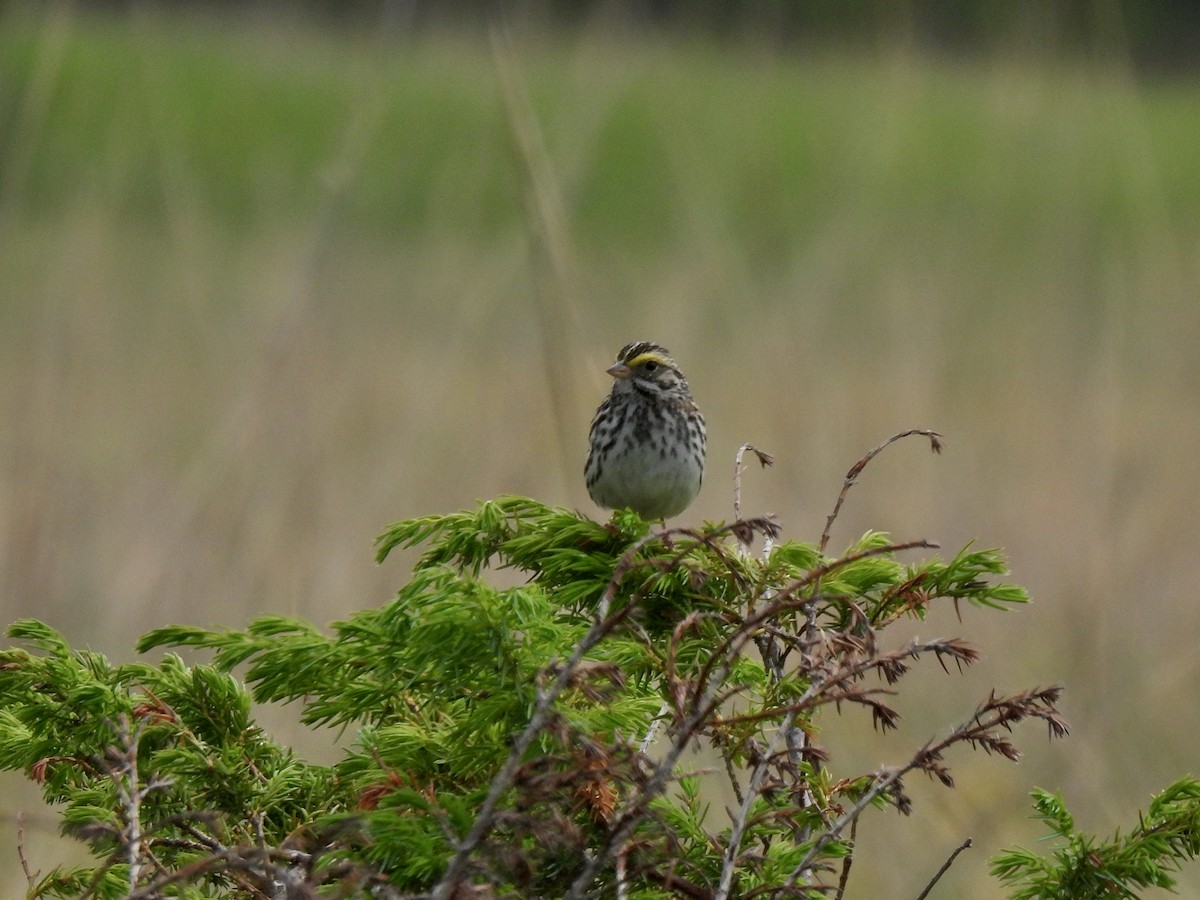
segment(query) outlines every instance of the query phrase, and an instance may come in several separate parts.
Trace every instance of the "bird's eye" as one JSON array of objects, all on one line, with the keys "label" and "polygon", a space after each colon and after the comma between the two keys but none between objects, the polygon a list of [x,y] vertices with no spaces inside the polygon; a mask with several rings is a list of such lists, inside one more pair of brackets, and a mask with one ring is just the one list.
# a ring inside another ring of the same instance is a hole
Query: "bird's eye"
[{"label": "bird's eye", "polygon": [[644,364],[644,368],[647,373],[653,373],[658,367],[658,363],[651,361]]}]

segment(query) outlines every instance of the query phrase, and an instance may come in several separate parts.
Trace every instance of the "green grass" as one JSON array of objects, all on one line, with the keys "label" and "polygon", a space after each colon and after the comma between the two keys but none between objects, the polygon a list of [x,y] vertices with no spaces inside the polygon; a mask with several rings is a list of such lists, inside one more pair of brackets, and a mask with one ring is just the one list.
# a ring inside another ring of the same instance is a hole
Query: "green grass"
[{"label": "green grass", "polygon": [[[969,762],[953,792],[913,784],[918,813],[883,870],[856,872],[864,896],[912,896],[967,833],[979,847],[956,862],[945,896],[985,896],[985,856],[999,844],[1036,839],[1023,797],[1032,784],[1063,790],[1082,827],[1104,832],[1195,762],[1193,593],[1200,428],[1196,249],[1200,244],[1200,86],[1138,78],[1125,67],[1002,53],[971,61],[930,58],[911,50],[795,51],[589,30],[574,35],[514,34],[514,48],[564,210],[565,284],[530,249],[525,173],[487,40],[450,33],[407,35],[149,13],[128,19],[0,7],[0,599],[7,619],[39,615],[75,641],[122,657],[140,632],[169,623],[237,626],[262,610],[328,620],[385,598],[403,578],[396,567],[372,568],[370,540],[386,523],[513,491],[588,508],[579,473],[588,418],[604,387],[602,364],[626,339],[655,337],[675,350],[710,421],[712,463],[695,517],[728,518],[733,450],[746,439],[777,454],[775,470],[746,475],[746,512],[778,512],[791,538],[815,539],[849,464],[893,431],[928,425],[948,434],[942,459],[895,447],[863,475],[833,541],[844,546],[869,527],[940,540],[950,553],[972,538],[1005,548],[1035,604],[1002,620],[935,618],[925,629],[975,638],[988,657],[977,675],[937,681],[913,698],[902,735],[880,743],[861,722],[828,737],[866,769],[898,758],[967,711],[987,688],[1064,680],[1073,737],[1056,748],[1023,734],[1024,766]],[[864,839],[866,858],[896,823],[884,818]],[[1193,872],[1182,896],[1200,896]]]},{"label": "green grass", "polygon": [[[1124,72],[1085,71],[1081,66],[999,59],[987,65],[941,62],[897,53],[893,58],[807,53],[787,57],[699,42],[575,40],[564,45],[536,39],[520,43],[520,61],[553,159],[567,156],[568,200],[582,246],[665,253],[689,238],[689,205],[719,218],[755,269],[771,271],[787,262],[807,235],[866,204],[880,229],[941,227],[972,249],[1014,252],[1070,215],[1084,228],[1084,254],[1129,239],[1129,229],[1193,221],[1200,195],[1189,150],[1200,137],[1194,91],[1171,85],[1135,91]],[[478,39],[450,35],[389,41],[364,33],[325,36],[297,25],[238,33],[219,22],[148,14],[132,23],[90,17],[73,20],[55,66],[51,39],[30,20],[13,13],[0,39],[1,112],[12,155],[28,165],[14,212],[38,218],[59,215],[84,192],[134,224],[161,223],[179,177],[214,221],[240,234],[282,217],[304,218],[322,201],[331,164],[353,143],[351,183],[339,207],[339,225],[386,239],[451,232],[469,241],[494,239],[521,224],[520,179],[488,46]],[[50,94],[30,97],[35,72],[53,71]]]}]

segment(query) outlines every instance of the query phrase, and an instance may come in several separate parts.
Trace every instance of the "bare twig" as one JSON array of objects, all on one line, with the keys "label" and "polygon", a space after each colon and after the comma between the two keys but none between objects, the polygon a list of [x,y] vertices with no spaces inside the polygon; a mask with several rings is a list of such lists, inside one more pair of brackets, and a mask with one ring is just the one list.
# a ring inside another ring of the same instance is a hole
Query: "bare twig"
[{"label": "bare twig", "polygon": [[882,770],[876,774],[874,783],[853,806],[834,822],[815,842],[801,862],[796,866],[782,886],[785,889],[794,885],[799,878],[811,867],[821,850],[838,838],[843,830],[856,819],[877,798],[889,790],[902,776],[916,766],[909,766],[892,770]]},{"label": "bare twig", "polygon": [[193,836],[197,841],[211,852],[216,853],[224,852],[227,848],[222,843],[212,836],[202,831],[190,822],[182,822],[179,826],[181,830]]},{"label": "bare twig", "polygon": [[972,838],[968,837],[954,850],[930,881],[915,900],[925,900],[932,889],[948,870],[954,862],[958,855],[966,849],[971,847],[973,844]]},{"label": "bare twig", "polygon": [[[870,450],[848,470],[833,509],[828,516],[818,546],[819,552],[824,555],[831,536],[832,527],[838,516],[849,492],[856,482],[858,477],[868,464],[887,447],[893,443],[913,435],[922,435],[930,440],[932,449],[936,454],[941,452],[941,435],[930,430],[920,429],[912,429],[894,435]],[[806,608],[805,636],[811,641],[815,634],[816,624],[816,606],[815,601]],[[819,575],[814,586],[814,597],[819,589]]]},{"label": "bare twig", "polygon": [[664,701],[655,717],[651,721],[646,733],[643,737],[639,745],[639,753],[646,754],[656,735],[665,714],[669,708],[669,704]]},{"label": "bare twig", "polygon": [[626,845],[619,850],[616,855],[615,869],[616,873],[616,892],[617,900],[628,900],[627,862],[628,846]]},{"label": "bare twig", "polygon": [[[744,456],[747,451],[751,451],[756,455],[761,467],[765,468],[773,464],[774,456],[761,450],[748,443],[744,443],[739,448],[735,456],[734,493],[733,508],[735,520],[741,520],[741,477],[745,471]],[[739,546],[745,555],[749,555],[749,546],[739,542]]]},{"label": "bare twig", "polygon": [[848,493],[865,467],[881,452],[892,443],[914,435],[921,435],[930,439],[932,451],[940,453],[942,446],[940,434],[931,430],[919,429],[912,429],[892,436],[868,452],[850,468],[844,479],[843,485],[833,509],[827,518],[825,527],[819,543],[819,550],[823,555],[829,542],[832,527],[841,510]]},{"label": "bare twig", "polygon": [[172,885],[185,884],[200,876],[222,872],[231,875],[247,876],[256,883],[270,882],[285,883],[289,880],[289,872],[300,867],[307,867],[311,862],[312,856],[301,851],[269,847],[230,847],[194,861],[172,872],[165,873],[141,889],[128,893],[126,900],[154,900],[162,896],[162,890]]},{"label": "bare twig", "polygon": [[27,885],[32,888],[37,877],[31,871],[24,850],[24,818],[23,813],[17,812],[17,852],[22,870],[27,881]]},{"label": "bare twig", "polygon": [[859,820],[852,821],[849,842],[852,850],[844,857],[838,885],[834,900],[841,900],[844,896],[854,859],[854,854],[853,850],[856,843],[857,828]]},{"label": "bare twig", "polygon": [[[745,802],[745,794],[741,785],[738,774],[735,768],[732,754],[723,751],[722,755],[725,766],[726,773],[730,786],[734,792],[734,796],[739,806]],[[730,814],[730,819],[734,818],[732,812],[727,809]]]}]

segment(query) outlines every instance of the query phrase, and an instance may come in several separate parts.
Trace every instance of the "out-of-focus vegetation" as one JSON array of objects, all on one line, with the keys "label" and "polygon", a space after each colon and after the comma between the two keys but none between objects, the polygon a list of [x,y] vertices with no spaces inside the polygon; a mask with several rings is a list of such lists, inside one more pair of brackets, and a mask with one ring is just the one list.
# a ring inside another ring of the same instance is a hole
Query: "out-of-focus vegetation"
[{"label": "out-of-focus vegetation", "polygon": [[[500,47],[518,81],[518,103],[507,102],[493,47],[482,34],[343,25],[331,30],[271,12],[83,14],[66,5],[0,6],[0,605],[5,621],[35,615],[92,649],[126,656],[134,636],[158,625],[238,626],[265,610],[326,621],[389,597],[406,568],[373,568],[369,541],[382,524],[513,491],[590,510],[580,475],[588,417],[605,389],[602,365],[631,337],[660,339],[679,359],[710,422],[710,470],[694,517],[729,518],[733,450],[746,439],[776,453],[777,467],[745,478],[744,511],[778,513],[790,538],[815,540],[848,466],[880,438],[909,426],[935,427],[949,439],[942,459],[900,452],[878,461],[844,510],[834,545],[874,527],[955,547],[972,538],[1003,548],[1035,605],[989,624],[988,660],[953,686],[930,678],[928,705],[907,707],[899,736],[833,732],[870,766],[902,757],[970,709],[982,686],[1064,681],[1072,737],[1010,770],[973,761],[956,771],[959,789],[920,796],[910,839],[872,879],[878,896],[912,896],[965,835],[976,843],[951,869],[946,896],[985,896],[987,854],[1042,834],[1025,801],[1033,784],[1063,793],[1081,828],[1104,833],[1196,763],[1194,604],[1200,328],[1200,88],[1186,74],[1145,76],[1111,43],[1060,56],[1026,40],[972,56],[935,56],[904,40],[850,49],[589,25],[553,34],[513,20]],[[513,121],[535,124],[561,212],[550,231],[565,251],[556,277],[546,263]],[[0,852],[16,873],[14,813],[24,807],[26,855],[48,866],[47,820],[15,794]],[[950,637],[975,623],[931,618],[921,631]],[[1182,895],[1200,897],[1200,876],[1184,872]]]}]

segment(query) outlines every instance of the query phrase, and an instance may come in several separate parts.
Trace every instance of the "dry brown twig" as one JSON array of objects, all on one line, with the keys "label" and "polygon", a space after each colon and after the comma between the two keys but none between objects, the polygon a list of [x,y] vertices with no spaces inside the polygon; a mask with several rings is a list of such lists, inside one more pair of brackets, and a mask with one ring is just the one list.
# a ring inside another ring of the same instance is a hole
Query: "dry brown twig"
[{"label": "dry brown twig", "polygon": [[953,851],[919,895],[917,896],[916,900],[925,900],[933,888],[942,877],[949,869],[961,852],[973,846],[973,842],[972,838],[968,837]]},{"label": "dry brown twig", "polygon": [[833,509],[827,518],[825,527],[822,533],[818,549],[823,554],[827,547],[831,534],[831,529],[839,514],[850,490],[856,483],[858,477],[870,462],[891,444],[911,436],[918,435],[927,437],[930,441],[932,451],[940,454],[942,447],[942,437],[939,433],[925,429],[913,429],[893,435],[869,451],[848,470]]},{"label": "dry brown twig", "polygon": [[[774,464],[774,456],[748,443],[744,443],[739,448],[735,456],[733,511],[735,523],[741,519],[742,476],[746,470],[744,459],[746,452],[752,452],[756,457],[762,468],[766,468]],[[743,535],[734,533],[738,540],[738,546],[743,555],[749,556],[750,550],[749,543],[742,540]],[[773,538],[768,536],[764,544],[762,555],[764,559],[769,555]]]},{"label": "dry brown twig", "polygon": [[17,852],[20,864],[28,886],[32,888],[36,882],[37,875],[32,873],[25,854],[24,847],[24,814],[18,811],[16,820],[17,822]]}]

